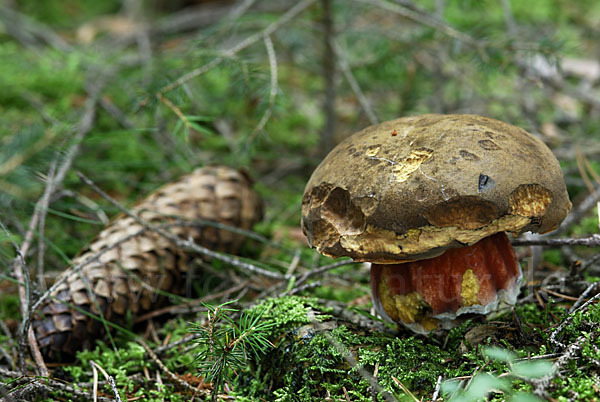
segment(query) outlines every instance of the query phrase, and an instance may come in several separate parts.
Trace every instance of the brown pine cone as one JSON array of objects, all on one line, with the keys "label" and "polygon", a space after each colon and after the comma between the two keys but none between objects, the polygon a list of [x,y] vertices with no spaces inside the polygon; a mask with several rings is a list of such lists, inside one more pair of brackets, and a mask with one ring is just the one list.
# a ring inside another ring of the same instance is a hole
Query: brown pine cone
[{"label": "brown pine cone", "polygon": [[[72,262],[75,267],[105,250],[96,260],[87,264],[78,273],[69,268],[60,278],[67,277],[66,281],[57,288],[35,317],[32,323],[42,354],[51,359],[73,355],[77,351],[88,346],[105,332],[103,323],[77,310],[83,310],[98,316],[100,311],[107,321],[123,323],[127,313],[139,315],[163,305],[168,299],[157,290],[181,295],[185,287],[184,276],[190,256],[167,239],[152,231],[146,230],[130,216],[120,216],[104,229]],[[214,250],[235,254],[244,240],[244,236],[208,225],[182,225],[181,221],[207,220],[249,230],[261,217],[262,205],[257,194],[252,190],[250,180],[238,171],[227,167],[205,167],[157,190],[135,207],[132,212],[153,225],[168,225],[164,229],[184,239],[191,238],[200,245]]]}]

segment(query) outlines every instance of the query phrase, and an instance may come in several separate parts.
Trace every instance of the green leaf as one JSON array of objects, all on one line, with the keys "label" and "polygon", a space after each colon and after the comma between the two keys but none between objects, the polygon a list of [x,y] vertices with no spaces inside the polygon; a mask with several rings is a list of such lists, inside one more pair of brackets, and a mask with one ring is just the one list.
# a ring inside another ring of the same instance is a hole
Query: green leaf
[{"label": "green leaf", "polygon": [[460,388],[461,382],[460,380],[452,379],[448,380],[445,380],[441,385],[441,391],[443,395],[448,396],[454,393]]},{"label": "green leaf", "polygon": [[510,380],[506,379],[502,379],[488,373],[480,373],[475,376],[469,385],[466,390],[466,395],[477,399],[485,397],[490,392],[496,390],[498,391],[509,392],[511,388]]},{"label": "green leaf", "polygon": [[526,360],[528,361],[515,362],[512,366],[512,373],[520,377],[532,379],[535,378],[540,378],[545,376],[549,374],[554,370],[554,366],[550,361],[544,360]]},{"label": "green leaf", "polygon": [[510,362],[517,358],[517,357],[514,353],[502,348],[496,347],[487,347],[483,349],[483,354],[490,359],[500,361],[506,362]]}]

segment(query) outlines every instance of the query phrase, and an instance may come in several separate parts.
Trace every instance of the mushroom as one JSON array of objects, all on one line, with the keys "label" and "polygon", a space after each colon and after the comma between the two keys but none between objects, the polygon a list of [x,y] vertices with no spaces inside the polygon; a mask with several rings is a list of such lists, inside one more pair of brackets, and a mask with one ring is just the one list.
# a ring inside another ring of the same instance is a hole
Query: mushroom
[{"label": "mushroom", "polygon": [[500,121],[475,115],[437,115],[431,114],[393,120],[369,127],[347,138],[330,152],[312,174],[302,200],[302,229],[312,247],[330,257],[348,256],[359,262],[371,262],[371,282],[373,302],[378,313],[385,318],[421,333],[457,325],[459,315],[468,313],[487,314],[505,304],[515,305],[522,276],[520,266],[506,232],[516,236],[525,231],[545,233],[556,229],[568,213],[571,207],[559,163],[544,143],[521,129]]}]

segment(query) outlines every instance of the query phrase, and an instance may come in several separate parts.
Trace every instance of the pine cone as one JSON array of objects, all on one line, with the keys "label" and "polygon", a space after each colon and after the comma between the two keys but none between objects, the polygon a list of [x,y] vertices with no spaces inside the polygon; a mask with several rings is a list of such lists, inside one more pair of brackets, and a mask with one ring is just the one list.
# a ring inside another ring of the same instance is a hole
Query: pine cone
[{"label": "pine cone", "polygon": [[[76,351],[89,346],[93,340],[103,335],[105,331],[102,322],[78,311],[83,310],[98,316],[100,311],[107,321],[123,323],[127,313],[139,315],[163,305],[169,299],[156,290],[178,294],[183,293],[189,254],[178,248],[169,240],[152,231],[146,230],[130,216],[120,216],[99,234],[95,240],[73,260],[73,268],[105,250],[96,260],[87,264],[78,273],[69,268],[61,277],[67,276],[66,281],[57,288],[35,317],[32,324],[43,355],[51,359],[73,355]],[[208,225],[182,225],[180,221],[207,220],[249,230],[261,217],[262,207],[259,197],[251,188],[250,180],[238,171],[225,167],[205,167],[197,170],[174,183],[168,184],[154,192],[134,208],[131,212],[154,225],[159,225],[184,239],[191,238],[200,245],[214,250],[235,254],[245,239],[243,235]]]}]

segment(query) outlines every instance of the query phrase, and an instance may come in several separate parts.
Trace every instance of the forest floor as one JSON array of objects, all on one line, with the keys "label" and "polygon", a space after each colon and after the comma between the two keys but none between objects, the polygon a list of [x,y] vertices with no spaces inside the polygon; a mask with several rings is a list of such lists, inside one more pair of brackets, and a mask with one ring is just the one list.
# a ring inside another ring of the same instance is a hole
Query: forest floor
[{"label": "forest floor", "polygon": [[[45,0],[25,0],[0,6],[0,401],[102,400],[153,401],[223,400],[250,401],[349,401],[600,400],[600,123],[599,5],[594,1],[480,2],[360,0],[238,1]],[[574,208],[556,232],[540,236],[525,236],[512,240],[525,275],[517,304],[491,316],[471,316],[456,328],[421,336],[378,318],[371,304],[368,265],[345,259],[333,261],[310,248],[299,226],[304,188],[314,168],[335,143],[369,125],[403,116],[428,113],[469,113],[485,115],[522,127],[544,141],[558,158]],[[157,188],[201,166],[224,165],[243,170],[264,202],[264,217],[252,230],[238,232],[248,241],[236,256],[207,257],[192,252],[188,268],[198,278],[187,296],[165,294],[171,302],[143,316],[130,316],[68,362],[43,358],[29,329],[38,311],[32,309],[73,260],[111,222]]]}]

